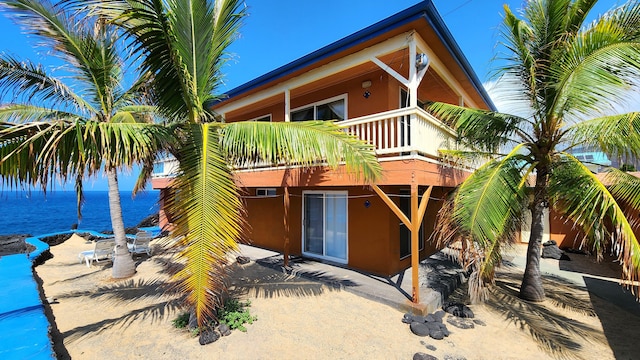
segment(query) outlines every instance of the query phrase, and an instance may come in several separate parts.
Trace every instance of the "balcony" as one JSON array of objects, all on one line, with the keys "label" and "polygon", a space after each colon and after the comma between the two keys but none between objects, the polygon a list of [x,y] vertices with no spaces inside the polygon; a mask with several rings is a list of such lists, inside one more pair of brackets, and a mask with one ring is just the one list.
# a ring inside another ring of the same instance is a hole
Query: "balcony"
[{"label": "balcony", "polygon": [[[439,120],[420,108],[403,108],[352,119],[336,123],[342,126],[344,130],[374,145],[376,153],[382,162],[388,159],[394,159],[400,156],[419,155],[436,160],[439,156],[438,150],[444,148],[450,148],[455,145],[455,132]],[[152,178],[172,177],[178,167],[177,160],[172,157],[166,157],[156,162]],[[251,167],[262,169],[272,167],[268,163],[262,166],[258,165]]]},{"label": "balcony", "polygon": [[433,158],[438,158],[438,149],[449,148],[455,144],[456,132],[422,109],[418,108],[402,108],[339,122],[338,124],[344,127],[346,131],[355,135],[359,138],[373,144],[377,155],[381,156],[411,154],[417,154]]}]

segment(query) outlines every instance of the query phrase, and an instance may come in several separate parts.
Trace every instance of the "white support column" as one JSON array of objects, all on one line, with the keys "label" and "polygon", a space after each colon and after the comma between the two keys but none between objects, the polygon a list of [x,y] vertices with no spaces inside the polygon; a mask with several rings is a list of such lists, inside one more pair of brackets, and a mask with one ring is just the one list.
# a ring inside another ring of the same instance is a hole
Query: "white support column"
[{"label": "white support column", "polygon": [[284,92],[285,99],[284,103],[285,107],[284,112],[284,121],[286,122],[290,122],[290,91],[287,87]]},{"label": "white support column", "polygon": [[[408,88],[409,92],[409,107],[413,109],[417,108],[418,104],[418,87],[419,83],[416,65],[417,48],[415,39],[412,34],[409,41],[409,84]],[[415,113],[412,113],[409,117],[409,129],[408,127],[409,135],[409,142],[404,144],[414,148],[418,142],[417,133],[417,117]],[[417,151],[412,151],[412,155],[416,155]]]},{"label": "white support column", "polygon": [[410,99],[409,106],[411,108],[417,107],[418,99],[417,92],[419,83],[417,76],[416,62],[417,48],[415,39],[412,34],[409,43],[409,99]]}]

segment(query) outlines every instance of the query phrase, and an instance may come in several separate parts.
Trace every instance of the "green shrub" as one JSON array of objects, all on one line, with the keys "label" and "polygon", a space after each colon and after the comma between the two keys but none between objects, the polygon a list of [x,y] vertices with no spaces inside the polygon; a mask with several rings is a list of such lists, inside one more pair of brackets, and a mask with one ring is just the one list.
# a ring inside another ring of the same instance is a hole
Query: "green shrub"
[{"label": "green shrub", "polygon": [[187,311],[187,313],[183,313],[178,316],[177,318],[172,321],[174,327],[179,328],[184,328],[188,325],[189,321],[190,315]]},{"label": "green shrub", "polygon": [[245,333],[247,330],[244,326],[245,323],[251,324],[258,318],[255,316],[251,316],[248,309],[244,308],[250,306],[250,301],[243,303],[235,299],[228,299],[223,308],[219,312],[219,321],[229,326],[230,329],[237,329]]}]

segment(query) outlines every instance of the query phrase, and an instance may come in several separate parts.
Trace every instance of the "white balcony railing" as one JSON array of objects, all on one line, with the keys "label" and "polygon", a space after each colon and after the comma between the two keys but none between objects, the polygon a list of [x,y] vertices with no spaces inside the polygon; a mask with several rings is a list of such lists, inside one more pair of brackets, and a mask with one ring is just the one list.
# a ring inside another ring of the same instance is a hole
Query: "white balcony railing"
[{"label": "white balcony railing", "polygon": [[339,122],[347,131],[368,142],[375,146],[376,154],[381,155],[409,153],[417,153],[433,157],[438,157],[438,149],[446,148],[455,143],[456,132],[422,109],[418,108],[402,108]]},{"label": "white balcony railing", "polygon": [[[373,144],[377,155],[394,155],[419,154],[434,158],[439,157],[438,150],[444,148],[451,148],[455,142],[455,132],[440,121],[422,109],[418,108],[404,108],[347,120],[338,123],[348,132],[353,134],[359,138]],[[178,169],[177,160],[170,155],[156,162],[152,178],[172,177]],[[269,168],[270,164],[252,164],[251,168]],[[245,168],[241,164],[239,168]]]}]

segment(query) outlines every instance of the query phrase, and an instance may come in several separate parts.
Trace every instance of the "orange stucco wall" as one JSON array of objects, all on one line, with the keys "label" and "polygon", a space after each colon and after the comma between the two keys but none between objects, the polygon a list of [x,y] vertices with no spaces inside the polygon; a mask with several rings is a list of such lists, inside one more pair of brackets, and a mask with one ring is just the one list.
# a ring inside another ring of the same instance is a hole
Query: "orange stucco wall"
[{"label": "orange stucco wall", "polygon": [[[392,275],[410,266],[410,257],[400,260],[400,234],[399,220],[387,206],[374,192],[362,187],[349,187],[348,192],[348,267],[382,275]],[[285,235],[283,219],[284,213],[283,188],[277,188],[278,196],[273,198],[261,198],[249,197],[245,198],[249,227],[245,233],[246,240],[257,246],[277,251],[283,252]],[[290,255],[302,255],[302,200],[303,188],[290,188]],[[441,205],[441,201],[431,200],[427,208],[424,220],[425,247],[421,252],[421,257],[425,257],[437,251],[435,244],[429,241],[432,233],[436,215]],[[382,189],[389,194],[397,194],[408,187],[390,186]],[[303,190],[344,190],[347,188],[308,187]],[[446,191],[441,188],[435,188],[430,197],[442,197]],[[255,196],[255,188],[248,188],[246,195]],[[365,201],[369,201],[369,207],[365,206]]]},{"label": "orange stucco wall", "polygon": [[578,248],[580,245],[584,236],[580,230],[576,227],[574,225],[572,221],[562,218],[559,214],[552,210],[551,210],[549,215],[550,235],[550,240],[556,241],[557,245],[562,248]]}]

